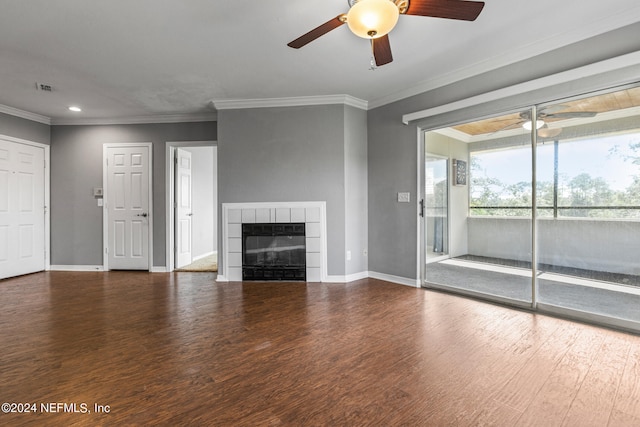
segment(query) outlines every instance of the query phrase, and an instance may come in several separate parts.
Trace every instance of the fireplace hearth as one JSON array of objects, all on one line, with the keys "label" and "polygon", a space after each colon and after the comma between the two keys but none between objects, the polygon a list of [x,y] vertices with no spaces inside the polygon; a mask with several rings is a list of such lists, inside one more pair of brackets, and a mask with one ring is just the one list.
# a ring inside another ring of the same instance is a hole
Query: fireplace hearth
[{"label": "fireplace hearth", "polygon": [[306,281],[306,266],[305,223],[244,223],[242,227],[242,280],[283,280]]}]

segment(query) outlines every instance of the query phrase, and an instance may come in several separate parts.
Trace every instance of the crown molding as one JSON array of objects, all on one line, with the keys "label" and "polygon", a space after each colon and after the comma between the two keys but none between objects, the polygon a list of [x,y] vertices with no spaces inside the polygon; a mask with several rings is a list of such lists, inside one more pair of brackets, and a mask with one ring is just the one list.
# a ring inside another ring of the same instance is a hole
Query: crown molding
[{"label": "crown molding", "polygon": [[244,99],[228,100],[212,100],[211,104],[218,110],[261,108],[284,107],[302,106],[325,105],[342,104],[365,110],[368,110],[368,102],[348,95],[327,95],[325,96],[291,97],[277,98],[252,99],[242,100]]},{"label": "crown molding", "polygon": [[213,112],[190,114],[156,115],[113,118],[69,118],[53,119],[49,117],[0,104],[0,113],[2,113],[49,125],[107,125],[130,124],[172,123],[213,121],[217,121],[217,112]]},{"label": "crown molding", "polygon": [[51,122],[52,125],[112,125],[135,124],[179,123],[188,122],[217,121],[217,112],[207,112],[209,113],[185,114],[159,115],[125,117],[115,118],[71,118],[53,119]]},{"label": "crown molding", "polygon": [[12,107],[0,104],[0,113],[4,113],[10,115],[45,124],[51,125],[51,118],[38,114],[22,110]]}]

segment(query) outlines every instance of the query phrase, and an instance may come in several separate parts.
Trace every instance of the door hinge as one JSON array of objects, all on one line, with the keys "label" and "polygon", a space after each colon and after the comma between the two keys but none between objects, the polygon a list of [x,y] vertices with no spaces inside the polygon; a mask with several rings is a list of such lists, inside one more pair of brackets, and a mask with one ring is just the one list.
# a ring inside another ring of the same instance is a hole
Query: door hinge
[{"label": "door hinge", "polygon": [[420,206],[419,211],[419,216],[424,217],[424,199],[421,199],[419,203]]}]

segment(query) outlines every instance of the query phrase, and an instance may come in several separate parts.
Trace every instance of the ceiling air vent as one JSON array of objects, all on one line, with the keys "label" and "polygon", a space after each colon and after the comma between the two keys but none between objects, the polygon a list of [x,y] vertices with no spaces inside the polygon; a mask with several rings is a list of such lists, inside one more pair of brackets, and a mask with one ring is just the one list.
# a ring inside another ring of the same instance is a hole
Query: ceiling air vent
[{"label": "ceiling air vent", "polygon": [[36,82],[35,84],[36,86],[36,90],[38,90],[48,92],[52,92],[53,89],[51,85],[47,84],[40,83]]}]

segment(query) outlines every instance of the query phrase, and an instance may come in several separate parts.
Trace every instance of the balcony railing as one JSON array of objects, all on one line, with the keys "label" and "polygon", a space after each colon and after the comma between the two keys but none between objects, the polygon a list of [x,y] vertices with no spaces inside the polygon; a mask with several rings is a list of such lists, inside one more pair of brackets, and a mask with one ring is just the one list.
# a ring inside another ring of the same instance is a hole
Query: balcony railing
[{"label": "balcony railing", "polygon": [[[553,217],[556,218],[560,216],[558,213],[564,210],[569,211],[573,210],[577,211],[598,210],[623,211],[625,210],[633,212],[633,215],[619,216],[607,216],[607,218],[617,218],[621,219],[632,218],[640,218],[640,206],[634,206],[630,205],[628,206],[537,206],[538,211],[539,210],[553,211]],[[481,209],[488,210],[512,210],[521,211],[532,210],[532,206],[470,206],[470,212]],[[572,215],[562,215],[562,217],[575,217]]]}]

